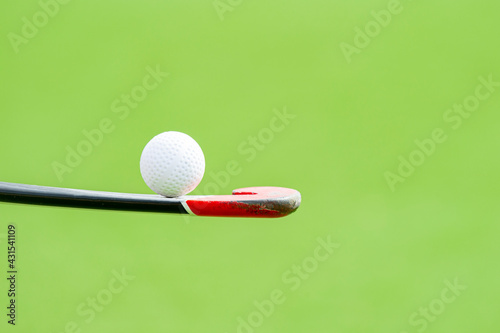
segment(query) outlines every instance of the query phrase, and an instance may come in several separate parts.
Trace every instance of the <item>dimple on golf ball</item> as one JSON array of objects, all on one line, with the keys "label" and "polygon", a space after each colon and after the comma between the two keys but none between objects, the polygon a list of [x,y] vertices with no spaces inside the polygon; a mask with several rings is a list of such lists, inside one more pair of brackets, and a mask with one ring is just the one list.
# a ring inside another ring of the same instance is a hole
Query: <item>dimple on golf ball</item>
[{"label": "dimple on golf ball", "polygon": [[168,197],[176,197],[184,195],[194,190],[201,181],[203,177],[205,169],[205,162],[204,155],[202,150],[196,141],[186,134],[174,131],[170,131],[159,134],[149,141],[143,150],[140,161],[140,169],[143,179],[150,189],[159,194]]}]

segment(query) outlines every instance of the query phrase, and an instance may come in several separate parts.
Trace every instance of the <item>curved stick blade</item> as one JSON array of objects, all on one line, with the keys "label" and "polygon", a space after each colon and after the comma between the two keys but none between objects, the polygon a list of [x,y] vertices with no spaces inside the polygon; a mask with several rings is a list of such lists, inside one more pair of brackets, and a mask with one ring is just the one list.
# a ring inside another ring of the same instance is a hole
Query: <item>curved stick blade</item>
[{"label": "curved stick blade", "polygon": [[301,196],[299,192],[292,189],[277,187],[250,187],[238,189],[233,191],[233,195],[220,195],[196,197],[186,200],[184,207],[191,213],[198,216],[240,217],[282,217],[290,214],[296,211],[300,205],[301,201]]}]

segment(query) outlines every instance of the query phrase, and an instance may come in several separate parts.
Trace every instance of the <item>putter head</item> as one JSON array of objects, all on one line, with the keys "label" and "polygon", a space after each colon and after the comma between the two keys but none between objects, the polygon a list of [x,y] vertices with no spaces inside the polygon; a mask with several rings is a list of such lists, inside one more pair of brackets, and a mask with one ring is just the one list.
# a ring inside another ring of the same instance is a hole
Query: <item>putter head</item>
[{"label": "putter head", "polygon": [[300,205],[301,201],[301,196],[299,192],[292,189],[277,187],[249,187],[234,190],[231,195],[197,196],[190,197],[186,196],[183,206],[190,214],[200,216],[237,217],[261,217],[274,218],[286,216],[296,211]]}]

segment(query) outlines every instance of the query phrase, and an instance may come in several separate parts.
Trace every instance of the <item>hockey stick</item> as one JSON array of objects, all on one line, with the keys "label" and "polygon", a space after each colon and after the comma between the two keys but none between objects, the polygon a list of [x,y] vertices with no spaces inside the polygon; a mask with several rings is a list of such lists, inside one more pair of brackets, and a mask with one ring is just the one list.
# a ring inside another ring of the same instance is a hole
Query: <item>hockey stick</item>
[{"label": "hockey stick", "polygon": [[199,216],[242,217],[282,217],[290,214],[297,210],[301,201],[301,194],[296,190],[278,187],[253,187],[234,190],[231,195],[193,196],[188,195],[175,198],[167,198],[159,195],[147,194],[133,194],[61,188],[0,182],[0,201],[14,203],[67,207],[112,210],[189,214]]}]

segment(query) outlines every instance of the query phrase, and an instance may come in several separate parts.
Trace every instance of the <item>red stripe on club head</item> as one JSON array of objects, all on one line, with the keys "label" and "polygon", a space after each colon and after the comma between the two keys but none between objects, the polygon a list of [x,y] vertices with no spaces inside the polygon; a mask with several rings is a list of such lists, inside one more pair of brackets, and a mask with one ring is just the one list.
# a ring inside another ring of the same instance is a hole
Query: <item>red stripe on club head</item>
[{"label": "red stripe on club head", "polygon": [[232,195],[216,195],[186,200],[186,203],[194,214],[200,216],[240,217],[282,217],[293,213],[300,206],[301,197],[299,192],[292,189],[277,187],[253,187],[234,190]]}]

